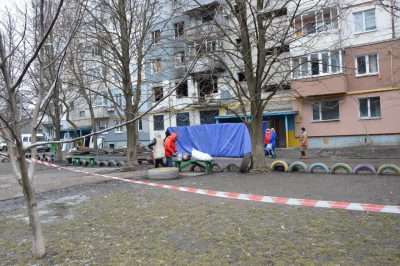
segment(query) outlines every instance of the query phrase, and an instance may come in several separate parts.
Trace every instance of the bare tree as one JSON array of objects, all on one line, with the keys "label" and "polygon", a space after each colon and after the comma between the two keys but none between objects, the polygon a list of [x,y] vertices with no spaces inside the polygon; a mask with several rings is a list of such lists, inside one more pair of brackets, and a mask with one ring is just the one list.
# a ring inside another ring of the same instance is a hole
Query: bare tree
[{"label": "bare tree", "polygon": [[[26,24],[21,33],[17,25],[10,24],[0,29],[0,51],[2,80],[5,86],[2,94],[7,103],[8,112],[0,114],[0,123],[1,135],[5,138],[11,158],[17,157],[19,160],[18,164],[13,158],[11,161],[12,170],[16,179],[23,189],[26,202],[30,225],[33,233],[33,244],[32,253],[34,258],[43,258],[46,254],[43,233],[36,200],[35,191],[33,187],[33,180],[35,169],[35,163],[28,166],[24,159],[26,151],[31,149],[34,155],[36,151],[36,147],[24,147],[21,137],[21,107],[19,104],[23,94],[26,76],[29,69],[34,66],[38,68],[40,85],[33,112],[31,129],[32,135],[32,142],[36,143],[37,122],[40,114],[51,97],[57,84],[57,80],[50,85],[48,90],[45,90],[44,81],[44,46],[56,23],[60,15],[64,1],[60,0],[57,4],[49,1],[42,0],[33,4],[33,13],[38,15],[34,17],[32,24]],[[21,42],[32,36],[27,37],[24,32],[29,28],[30,32],[38,33],[34,36],[34,43],[31,47],[30,53],[23,55],[27,57],[21,61],[23,64],[17,64],[18,58],[14,57],[15,51],[25,48],[20,46]],[[75,18],[77,17],[81,7],[79,1],[76,6]],[[28,21],[28,15],[26,11],[21,17],[23,21]],[[62,67],[62,59],[58,66],[58,75],[60,75]],[[69,40],[73,35],[73,21],[71,25]],[[11,44],[7,47],[13,47],[13,49],[7,49],[6,44]],[[65,49],[68,44],[68,41],[64,43]],[[15,34],[8,34],[14,31]]]}]

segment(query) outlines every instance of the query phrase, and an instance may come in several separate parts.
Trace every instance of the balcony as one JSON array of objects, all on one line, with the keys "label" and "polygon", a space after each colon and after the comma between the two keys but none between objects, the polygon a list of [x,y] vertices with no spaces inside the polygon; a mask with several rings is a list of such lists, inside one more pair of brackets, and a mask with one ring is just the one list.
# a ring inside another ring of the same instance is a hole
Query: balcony
[{"label": "balcony", "polygon": [[[222,63],[218,60],[208,57],[204,57],[199,59],[198,59],[194,66],[190,72],[190,74],[214,73],[224,71],[225,68]],[[187,68],[189,68],[192,63],[192,61],[191,61],[187,63]]]},{"label": "balcony", "polygon": [[196,1],[182,1],[181,6],[184,12],[185,13],[189,15],[194,14],[192,13],[197,13],[200,11],[208,10],[210,9],[214,9],[221,4],[217,1],[213,0],[198,0]]},{"label": "balcony", "polygon": [[202,39],[208,36],[208,37],[212,37],[214,38],[219,35],[223,35],[225,30],[225,26],[221,25],[221,22],[219,22],[219,26],[215,25],[212,20],[208,22],[204,22],[185,29],[185,41],[188,42],[192,42],[196,40]]}]

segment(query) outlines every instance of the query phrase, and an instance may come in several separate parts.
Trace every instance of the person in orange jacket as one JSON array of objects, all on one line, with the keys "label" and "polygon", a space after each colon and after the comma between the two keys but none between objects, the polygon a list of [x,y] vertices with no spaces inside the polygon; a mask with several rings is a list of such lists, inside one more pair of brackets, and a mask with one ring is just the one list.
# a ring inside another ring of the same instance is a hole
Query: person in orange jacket
[{"label": "person in orange jacket", "polygon": [[307,131],[306,133],[304,126],[303,128],[302,126],[301,131],[302,132],[299,138],[299,142],[300,146],[301,155],[300,159],[307,159],[307,155],[308,141],[308,136]]},{"label": "person in orange jacket", "polygon": [[175,154],[176,156],[177,150],[175,144],[178,138],[178,136],[176,133],[172,133],[165,141],[165,147],[166,165],[167,163],[168,167],[172,167],[173,166],[172,163],[173,163],[172,158]]}]

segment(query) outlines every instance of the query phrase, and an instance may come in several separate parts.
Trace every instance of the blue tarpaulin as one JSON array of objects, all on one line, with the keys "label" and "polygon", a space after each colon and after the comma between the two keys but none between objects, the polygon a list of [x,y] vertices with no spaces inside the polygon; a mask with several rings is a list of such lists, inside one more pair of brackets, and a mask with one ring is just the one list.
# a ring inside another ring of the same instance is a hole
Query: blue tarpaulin
[{"label": "blue tarpaulin", "polygon": [[251,152],[251,142],[248,130],[244,123],[226,123],[222,124],[214,124],[177,127],[169,127],[168,130],[171,133],[178,133],[178,140],[175,144],[179,154],[184,154],[186,153],[191,154],[193,148],[199,151],[207,153],[214,157],[243,157],[246,152]]}]

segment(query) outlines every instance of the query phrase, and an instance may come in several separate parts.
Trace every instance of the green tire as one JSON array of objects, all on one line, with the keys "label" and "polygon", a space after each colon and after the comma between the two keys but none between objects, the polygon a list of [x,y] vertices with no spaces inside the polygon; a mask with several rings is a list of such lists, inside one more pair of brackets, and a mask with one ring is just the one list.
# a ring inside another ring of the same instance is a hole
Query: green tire
[{"label": "green tire", "polygon": [[398,174],[396,175],[400,175],[400,168],[395,165],[391,164],[387,164],[380,166],[378,170],[377,171],[377,175],[382,175],[383,171],[387,169],[391,169],[395,171]]},{"label": "green tire", "polygon": [[334,165],[333,165],[331,169],[330,170],[330,174],[335,174],[335,172],[338,168],[342,168],[346,170],[348,174],[352,174],[353,172],[353,171],[349,165],[342,163],[338,163]]},{"label": "green tire", "polygon": [[290,172],[294,171],[295,168],[298,167],[302,168],[304,171],[305,172],[307,173],[308,171],[308,167],[305,163],[298,161],[296,162],[294,162],[290,164],[289,169],[288,171]]}]

